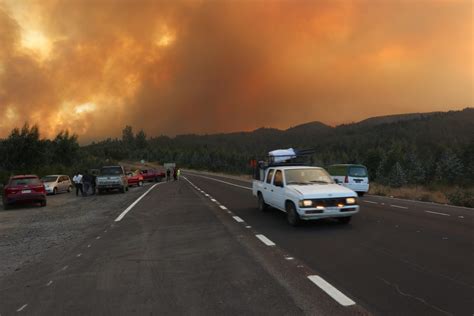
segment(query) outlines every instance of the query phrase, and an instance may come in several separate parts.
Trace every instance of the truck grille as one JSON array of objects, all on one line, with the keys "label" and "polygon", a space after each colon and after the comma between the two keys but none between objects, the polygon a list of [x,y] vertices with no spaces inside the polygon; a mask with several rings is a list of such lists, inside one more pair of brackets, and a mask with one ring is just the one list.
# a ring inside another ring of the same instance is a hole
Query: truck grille
[{"label": "truck grille", "polygon": [[335,207],[339,205],[337,204],[341,204],[346,205],[346,198],[327,198],[325,199],[313,199],[313,205],[318,206],[331,207]]}]

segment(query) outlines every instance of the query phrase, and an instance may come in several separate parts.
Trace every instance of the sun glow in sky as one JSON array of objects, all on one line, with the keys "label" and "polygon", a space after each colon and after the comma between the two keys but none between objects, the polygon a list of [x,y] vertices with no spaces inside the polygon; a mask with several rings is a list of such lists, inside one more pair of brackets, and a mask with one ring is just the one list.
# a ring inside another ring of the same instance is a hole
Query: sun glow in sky
[{"label": "sun glow in sky", "polygon": [[150,135],[189,133],[207,133],[252,130],[263,126],[281,128],[316,120],[329,124],[347,123],[378,115],[458,109],[474,105],[473,0],[398,0],[376,1],[367,0],[261,1],[125,0],[121,1],[53,0],[0,0],[0,117],[0,138],[26,121],[39,124],[44,135],[50,138],[63,128],[78,133],[82,142],[118,135],[125,124],[144,129]]}]

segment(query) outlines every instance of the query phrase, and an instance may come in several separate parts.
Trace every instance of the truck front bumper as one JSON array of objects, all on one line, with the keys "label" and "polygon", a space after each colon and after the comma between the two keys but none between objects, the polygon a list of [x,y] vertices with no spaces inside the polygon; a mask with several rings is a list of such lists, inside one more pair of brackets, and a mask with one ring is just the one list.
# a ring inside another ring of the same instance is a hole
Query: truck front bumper
[{"label": "truck front bumper", "polygon": [[298,214],[302,220],[315,220],[325,218],[346,217],[351,216],[359,212],[359,205],[351,205],[353,206],[335,207],[327,207],[322,209],[312,208],[298,208]]}]

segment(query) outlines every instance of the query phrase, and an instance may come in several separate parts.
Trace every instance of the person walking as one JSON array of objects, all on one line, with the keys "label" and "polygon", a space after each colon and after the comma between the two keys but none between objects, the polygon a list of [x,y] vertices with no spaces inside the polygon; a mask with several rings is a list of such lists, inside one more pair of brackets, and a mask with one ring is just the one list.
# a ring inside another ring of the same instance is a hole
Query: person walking
[{"label": "person walking", "polygon": [[177,181],[177,168],[175,167],[173,171],[173,177],[174,181]]},{"label": "person walking", "polygon": [[179,168],[177,171],[177,179],[179,180],[181,174],[181,170]]},{"label": "person walking", "polygon": [[73,180],[74,183],[76,188],[76,196],[80,195],[79,194],[80,191],[82,196],[83,195],[82,180],[83,176],[79,172],[74,175]]},{"label": "person walking", "polygon": [[171,170],[169,169],[167,169],[166,174],[167,182],[170,181],[171,174]]},{"label": "person walking", "polygon": [[96,182],[97,178],[95,174],[92,174],[91,177],[91,181],[92,195],[95,195],[96,193]]}]

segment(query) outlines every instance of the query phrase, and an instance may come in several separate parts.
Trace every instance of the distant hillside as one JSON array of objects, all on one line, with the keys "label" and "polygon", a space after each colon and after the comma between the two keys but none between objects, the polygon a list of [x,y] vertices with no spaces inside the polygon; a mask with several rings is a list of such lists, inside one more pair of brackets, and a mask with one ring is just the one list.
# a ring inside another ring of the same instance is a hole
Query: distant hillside
[{"label": "distant hillside", "polygon": [[396,122],[407,121],[426,117],[441,113],[443,112],[428,112],[426,113],[418,113],[400,114],[384,116],[379,116],[366,119],[356,123],[354,123],[360,126],[372,126],[376,125],[394,123]]}]

